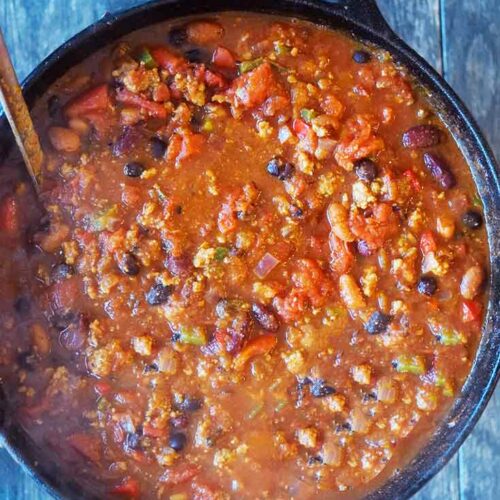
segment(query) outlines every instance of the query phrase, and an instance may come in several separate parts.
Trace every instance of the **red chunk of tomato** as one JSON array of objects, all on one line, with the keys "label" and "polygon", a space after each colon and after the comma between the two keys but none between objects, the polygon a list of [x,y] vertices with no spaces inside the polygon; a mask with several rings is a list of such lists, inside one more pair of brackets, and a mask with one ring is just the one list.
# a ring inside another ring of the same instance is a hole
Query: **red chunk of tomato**
[{"label": "red chunk of tomato", "polygon": [[467,323],[472,322],[481,319],[482,307],[481,303],[473,300],[464,300],[462,303],[462,322]]},{"label": "red chunk of tomato", "polygon": [[109,88],[107,84],[102,84],[88,90],[71,100],[65,107],[65,114],[70,118],[76,117],[99,111],[105,111],[111,107],[111,102],[109,92]]},{"label": "red chunk of tomato", "polygon": [[232,99],[234,107],[249,109],[256,107],[264,103],[269,96],[282,95],[283,91],[277,80],[272,68],[270,64],[266,62],[260,65],[253,70],[239,77],[234,80],[231,87],[228,91],[228,94]]},{"label": "red chunk of tomato", "polygon": [[126,478],[122,483],[114,487],[111,491],[112,494],[115,495],[125,496],[129,498],[138,498],[140,490],[138,481],[134,479],[130,478]]},{"label": "red chunk of tomato", "polygon": [[167,469],[160,479],[161,482],[167,484],[165,485],[174,486],[183,483],[191,479],[196,476],[199,472],[199,468],[192,464],[186,464],[173,468]]},{"label": "red chunk of tomato", "polygon": [[408,181],[411,187],[414,191],[421,191],[422,187],[420,182],[417,176],[413,170],[407,169],[403,174],[403,175]]}]

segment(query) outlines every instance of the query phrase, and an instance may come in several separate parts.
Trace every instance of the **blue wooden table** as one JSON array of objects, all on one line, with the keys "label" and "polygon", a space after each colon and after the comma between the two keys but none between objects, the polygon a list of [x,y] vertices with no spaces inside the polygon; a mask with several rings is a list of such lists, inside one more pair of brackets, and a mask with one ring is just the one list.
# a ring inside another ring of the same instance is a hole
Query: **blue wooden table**
[{"label": "blue wooden table", "polygon": [[[481,125],[497,157],[500,151],[500,0],[378,0],[379,6],[394,29],[445,77],[467,104]],[[143,3],[137,0],[0,0],[0,21],[18,73],[22,79],[45,57],[68,38],[100,17],[107,11],[111,12]],[[478,425],[453,459],[415,498],[422,499],[451,500],[458,499],[497,500],[500,496],[500,389],[497,389]],[[0,449],[0,499],[18,499],[49,500],[49,496],[13,462],[5,450]]]}]

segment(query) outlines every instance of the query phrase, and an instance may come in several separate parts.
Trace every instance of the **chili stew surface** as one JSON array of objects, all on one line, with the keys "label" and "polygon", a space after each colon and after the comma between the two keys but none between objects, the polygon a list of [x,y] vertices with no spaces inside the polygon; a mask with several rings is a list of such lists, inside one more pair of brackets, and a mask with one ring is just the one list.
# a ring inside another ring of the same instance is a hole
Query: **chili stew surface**
[{"label": "chili stew surface", "polygon": [[408,72],[394,63],[388,53],[363,45],[346,35],[300,21],[261,15],[223,13],[214,17],[171,22],[133,33],[68,72],[39,102],[34,112],[46,153],[40,199],[36,199],[15,158],[3,159],[0,171],[1,323],[0,376],[19,420],[37,444],[54,456],[64,471],[104,497],[187,499],[359,497],[404,466],[455,399],[469,371],[480,336],[488,251],[481,206],[469,169],[446,128]]}]

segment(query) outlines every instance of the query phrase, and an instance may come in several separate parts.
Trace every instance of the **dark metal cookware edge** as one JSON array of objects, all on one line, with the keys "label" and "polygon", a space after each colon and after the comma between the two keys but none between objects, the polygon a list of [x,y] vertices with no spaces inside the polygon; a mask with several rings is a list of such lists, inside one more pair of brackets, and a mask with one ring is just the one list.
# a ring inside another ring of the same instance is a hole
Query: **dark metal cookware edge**
[{"label": "dark metal cookware edge", "polygon": [[[171,18],[227,10],[253,11],[296,16],[333,28],[345,30],[362,40],[386,49],[413,73],[427,91],[432,102],[449,128],[470,166],[483,203],[488,233],[491,269],[488,310],[483,328],[483,335],[471,373],[459,397],[430,440],[402,472],[393,476],[377,490],[369,495],[370,499],[407,498],[417,491],[445,465],[471,431],[491,396],[499,376],[500,362],[500,316],[495,309],[500,303],[500,225],[500,184],[498,170],[494,158],[475,121],[455,93],[441,77],[394,33],[385,21],[373,0],[238,0],[185,1],[181,0],[157,0],[116,14],[110,14],[73,37],[48,57],[28,76],[23,85],[28,104],[33,105],[52,83],[70,68],[100,48],[131,31]],[[56,497],[85,498],[103,497],[96,491],[82,492],[76,481],[61,472],[58,467],[43,450],[37,448],[23,429],[10,415],[0,385],[0,425],[4,441],[11,454],[32,477]],[[4,118],[0,119],[0,157],[13,142]]]}]

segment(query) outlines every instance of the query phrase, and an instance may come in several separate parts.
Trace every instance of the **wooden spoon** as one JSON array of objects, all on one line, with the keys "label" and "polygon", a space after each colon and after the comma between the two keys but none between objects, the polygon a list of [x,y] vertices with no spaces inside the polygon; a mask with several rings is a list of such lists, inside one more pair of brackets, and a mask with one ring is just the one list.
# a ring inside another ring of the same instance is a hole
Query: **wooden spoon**
[{"label": "wooden spoon", "polygon": [[43,153],[40,144],[39,138],[36,132],[24,98],[1,31],[0,29],[0,100],[15,137],[16,141],[21,152],[27,169],[32,179],[35,188],[38,192],[40,174],[43,161]]}]

